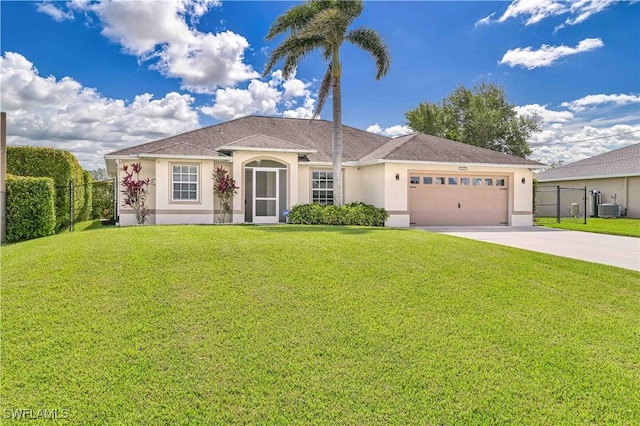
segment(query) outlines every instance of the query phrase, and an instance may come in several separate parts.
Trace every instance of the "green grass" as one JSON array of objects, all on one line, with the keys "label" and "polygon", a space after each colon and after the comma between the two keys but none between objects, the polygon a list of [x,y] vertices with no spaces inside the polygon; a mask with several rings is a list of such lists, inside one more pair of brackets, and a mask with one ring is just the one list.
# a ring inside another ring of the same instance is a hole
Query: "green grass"
[{"label": "green grass", "polygon": [[631,271],[415,230],[321,227],[146,226],[67,233],[2,248],[2,371],[0,398],[1,410],[66,410],[70,424],[640,424],[640,274]]},{"label": "green grass", "polygon": [[536,218],[535,223],[542,226],[563,229],[590,232],[597,233],[636,237],[640,237],[640,219],[618,218],[613,218],[609,219],[603,218],[587,218],[587,225],[584,224],[584,219],[565,218],[558,224],[556,218],[551,218],[545,217],[543,218]]}]

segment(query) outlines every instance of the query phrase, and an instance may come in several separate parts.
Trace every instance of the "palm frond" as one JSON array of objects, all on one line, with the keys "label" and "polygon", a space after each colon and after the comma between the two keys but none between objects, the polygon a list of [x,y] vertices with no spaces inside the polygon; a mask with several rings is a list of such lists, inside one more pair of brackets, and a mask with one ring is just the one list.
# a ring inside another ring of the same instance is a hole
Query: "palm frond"
[{"label": "palm frond", "polygon": [[295,70],[298,64],[306,55],[319,48],[324,48],[324,40],[320,37],[310,37],[304,38],[293,34],[288,37],[275,49],[271,53],[262,76],[267,77],[273,70],[277,63],[284,59],[285,62],[282,70],[284,79],[290,77]]},{"label": "palm frond", "polygon": [[391,59],[391,55],[388,47],[381,36],[375,31],[371,29],[363,27],[360,27],[353,30],[346,35],[345,39],[364,50],[370,53],[370,54],[376,63],[376,79],[379,79],[385,75],[386,75],[390,67]]},{"label": "palm frond", "polygon": [[323,36],[326,40],[328,45],[334,46],[342,44],[349,24],[348,18],[344,16],[338,8],[329,8],[319,11],[312,19],[311,18],[300,32],[301,37],[310,37]]},{"label": "palm frond", "polygon": [[350,25],[356,18],[360,16],[363,10],[363,0],[341,0],[337,2],[336,7],[347,19]]},{"label": "palm frond", "polygon": [[329,92],[331,87],[332,75],[331,70],[331,66],[329,66],[324,76],[319,89],[318,94],[318,102],[311,119],[315,119],[320,113],[328,97]]},{"label": "palm frond", "polygon": [[283,14],[279,16],[271,26],[265,38],[266,40],[270,40],[279,35],[290,31],[293,33],[299,32],[317,12],[316,8],[310,3],[304,3],[293,7]]}]

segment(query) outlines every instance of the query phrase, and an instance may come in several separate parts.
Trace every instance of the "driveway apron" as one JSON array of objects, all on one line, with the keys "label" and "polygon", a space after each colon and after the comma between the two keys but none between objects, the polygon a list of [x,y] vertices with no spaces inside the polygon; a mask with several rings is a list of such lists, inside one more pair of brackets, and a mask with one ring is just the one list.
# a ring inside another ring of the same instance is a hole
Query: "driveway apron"
[{"label": "driveway apron", "polygon": [[529,250],[560,256],[620,267],[640,272],[640,238],[627,237],[547,228],[537,226],[523,227],[508,227],[417,227],[428,231]]}]

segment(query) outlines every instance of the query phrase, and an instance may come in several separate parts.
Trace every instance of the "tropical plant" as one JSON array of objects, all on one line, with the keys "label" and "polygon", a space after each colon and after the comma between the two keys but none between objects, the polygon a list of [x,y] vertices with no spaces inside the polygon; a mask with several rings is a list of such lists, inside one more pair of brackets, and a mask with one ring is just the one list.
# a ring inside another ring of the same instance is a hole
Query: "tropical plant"
[{"label": "tropical plant", "polygon": [[145,204],[146,198],[148,194],[148,187],[154,183],[150,178],[141,179],[140,174],[142,167],[140,163],[133,163],[131,166],[131,171],[129,171],[129,166],[125,164],[122,168],[124,175],[121,181],[123,198],[123,206],[128,206],[132,208],[136,216],[136,220],[138,224],[144,224],[147,218],[150,213],[148,208]]},{"label": "tropical plant", "polygon": [[213,178],[214,180],[214,194],[220,201],[221,215],[218,220],[222,223],[226,222],[226,215],[232,212],[231,205],[231,197],[236,194],[238,188],[235,181],[221,165],[214,170]]},{"label": "tropical plant", "polygon": [[264,71],[264,76],[269,75],[279,61],[284,60],[282,71],[284,79],[293,75],[300,61],[308,54],[319,49],[329,65],[321,84],[318,95],[318,102],[312,118],[316,118],[321,111],[330,91],[333,99],[332,164],[333,162],[334,205],[340,205],[342,198],[342,130],[341,107],[341,81],[342,69],[340,59],[340,48],[344,42],[349,42],[368,52],[376,62],[376,79],[383,77],[389,70],[391,57],[387,46],[381,36],[374,30],[364,27],[359,27],[348,31],[348,27],[363,12],[363,2],[350,0],[309,0],[288,10],[273,23],[266,37],[268,41],[281,34],[288,33],[287,37],[278,47],[273,50]]}]

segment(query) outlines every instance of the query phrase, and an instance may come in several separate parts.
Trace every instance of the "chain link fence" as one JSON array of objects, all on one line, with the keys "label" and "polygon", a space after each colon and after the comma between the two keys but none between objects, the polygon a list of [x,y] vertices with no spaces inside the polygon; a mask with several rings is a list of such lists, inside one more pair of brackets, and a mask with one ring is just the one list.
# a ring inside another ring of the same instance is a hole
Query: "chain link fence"
[{"label": "chain link fence", "polygon": [[587,204],[588,200],[586,187],[578,188],[555,186],[539,186],[536,190],[535,196],[534,215],[536,218],[549,217],[556,218],[558,223],[565,220],[580,221],[587,224],[588,209]]}]

